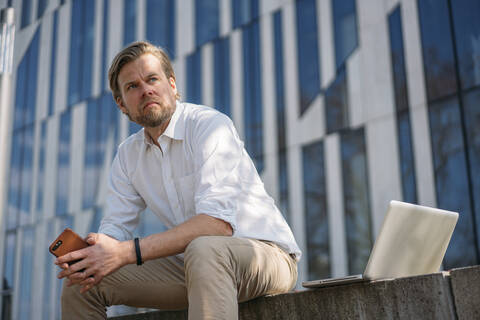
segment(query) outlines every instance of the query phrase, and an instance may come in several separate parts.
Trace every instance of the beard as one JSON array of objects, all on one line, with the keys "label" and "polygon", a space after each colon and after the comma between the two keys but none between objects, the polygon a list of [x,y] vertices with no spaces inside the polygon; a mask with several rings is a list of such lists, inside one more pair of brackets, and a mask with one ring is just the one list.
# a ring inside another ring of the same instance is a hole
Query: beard
[{"label": "beard", "polygon": [[156,107],[148,108],[147,111],[139,115],[133,115],[128,112],[125,114],[128,116],[129,120],[134,122],[144,127],[155,127],[160,126],[165,123],[169,121],[175,110],[173,107],[164,105],[165,104],[158,103],[161,107]]}]

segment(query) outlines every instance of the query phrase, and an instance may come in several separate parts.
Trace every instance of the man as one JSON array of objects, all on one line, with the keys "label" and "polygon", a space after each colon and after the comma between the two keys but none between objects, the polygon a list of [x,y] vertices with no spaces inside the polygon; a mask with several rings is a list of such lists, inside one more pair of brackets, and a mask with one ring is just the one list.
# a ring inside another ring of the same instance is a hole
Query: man
[{"label": "man", "polygon": [[[63,269],[58,278],[68,278],[62,292],[62,314],[64,319],[106,319],[106,306],[118,304],[170,310],[188,308],[189,319],[236,319],[238,315],[238,301],[245,301],[262,295],[286,292],[294,287],[297,277],[297,262],[301,254],[289,227],[265,190],[251,159],[246,152],[229,118],[211,108],[179,102],[174,72],[166,53],[147,42],[136,42],[121,51],[114,59],[109,71],[110,88],[120,111],[145,128],[124,141],[119,147],[111,169],[105,215],[97,234],[89,234],[86,239],[90,246],[58,258],[55,263]],[[167,227],[167,231],[131,241],[132,233],[138,222],[140,212],[148,206]],[[77,263],[68,266],[67,262],[80,259]]]}]

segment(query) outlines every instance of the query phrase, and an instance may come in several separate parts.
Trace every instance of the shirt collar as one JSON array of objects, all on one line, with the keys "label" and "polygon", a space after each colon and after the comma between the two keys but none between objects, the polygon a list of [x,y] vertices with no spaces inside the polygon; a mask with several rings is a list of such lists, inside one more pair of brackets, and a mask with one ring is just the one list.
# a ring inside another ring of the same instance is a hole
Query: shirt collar
[{"label": "shirt collar", "polygon": [[[176,99],[176,107],[174,112],[166,129],[159,138],[160,140],[162,136],[166,136],[172,139],[179,140],[183,140],[185,135],[185,121],[183,117],[181,117],[184,109],[184,105]],[[152,139],[145,130],[143,130],[144,134],[144,140],[147,145],[152,145]]]}]

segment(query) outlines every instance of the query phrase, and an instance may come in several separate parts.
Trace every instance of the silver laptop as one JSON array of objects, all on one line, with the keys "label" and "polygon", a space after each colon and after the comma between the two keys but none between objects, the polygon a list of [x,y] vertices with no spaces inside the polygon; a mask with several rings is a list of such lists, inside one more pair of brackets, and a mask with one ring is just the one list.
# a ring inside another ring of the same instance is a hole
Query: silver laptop
[{"label": "silver laptop", "polygon": [[404,277],[438,272],[440,267],[458,218],[458,213],[395,201],[391,201],[382,226],[372,250],[365,270],[363,274],[338,278],[308,281],[301,283],[305,288],[314,288],[338,285],[357,282]]}]

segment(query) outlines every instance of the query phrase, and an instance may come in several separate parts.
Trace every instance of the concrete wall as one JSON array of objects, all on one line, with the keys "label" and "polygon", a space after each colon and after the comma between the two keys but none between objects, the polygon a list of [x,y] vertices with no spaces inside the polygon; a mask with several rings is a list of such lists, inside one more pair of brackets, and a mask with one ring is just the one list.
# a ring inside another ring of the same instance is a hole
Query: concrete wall
[{"label": "concrete wall", "polygon": [[[438,273],[392,280],[386,280],[311,290],[305,290],[280,295],[264,297],[240,304],[239,309],[240,319],[278,319],[299,320],[320,318],[325,319],[465,319],[480,319],[480,266],[454,269],[449,272]],[[177,311],[175,312],[155,312],[112,318],[119,320],[174,320],[187,319],[187,311]]]}]

